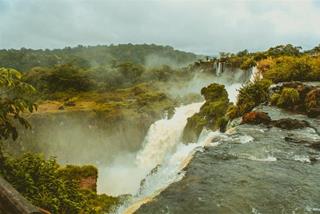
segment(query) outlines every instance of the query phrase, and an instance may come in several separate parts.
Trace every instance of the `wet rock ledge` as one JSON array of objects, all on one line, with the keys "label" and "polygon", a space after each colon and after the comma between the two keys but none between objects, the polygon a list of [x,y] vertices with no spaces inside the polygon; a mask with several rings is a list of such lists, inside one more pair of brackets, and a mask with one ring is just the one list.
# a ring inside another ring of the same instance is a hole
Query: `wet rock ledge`
[{"label": "wet rock ledge", "polygon": [[197,213],[319,213],[320,207],[320,153],[319,149],[320,135],[320,119],[315,117],[311,118],[306,115],[276,107],[263,105],[256,108],[253,112],[246,115],[241,119],[235,120],[226,133],[217,133],[213,139],[212,144],[206,147],[202,152],[198,152],[186,169],[186,175],[181,181],[172,184],[151,202],[142,206],[136,213],[172,213],[176,214]]}]

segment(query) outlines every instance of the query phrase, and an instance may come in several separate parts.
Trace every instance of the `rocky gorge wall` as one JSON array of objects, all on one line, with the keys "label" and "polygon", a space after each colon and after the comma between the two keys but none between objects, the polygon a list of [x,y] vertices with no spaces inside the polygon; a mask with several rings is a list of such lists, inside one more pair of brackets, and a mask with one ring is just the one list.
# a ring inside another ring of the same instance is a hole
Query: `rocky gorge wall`
[{"label": "rocky gorge wall", "polygon": [[93,111],[79,111],[75,112],[67,112],[47,113],[35,114],[29,119],[32,126],[31,130],[20,129],[19,133],[19,137],[17,141],[10,144],[9,150],[16,153],[30,151],[43,153],[47,156],[56,156],[59,163],[84,164],[98,164],[109,161],[114,157],[115,153],[120,153],[133,152],[140,148],[140,145],[146,133],[148,128],[155,118],[149,115],[143,114],[133,117],[127,117],[119,118],[115,120],[111,120],[103,115]]}]

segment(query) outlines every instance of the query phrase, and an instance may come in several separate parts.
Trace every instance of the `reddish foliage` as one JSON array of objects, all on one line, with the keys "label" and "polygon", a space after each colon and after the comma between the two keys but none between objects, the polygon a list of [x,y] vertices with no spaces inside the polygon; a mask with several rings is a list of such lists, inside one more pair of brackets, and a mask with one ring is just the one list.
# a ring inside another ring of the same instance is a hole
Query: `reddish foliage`
[{"label": "reddish foliage", "polygon": [[242,118],[242,124],[246,123],[251,124],[258,124],[262,123],[265,124],[269,124],[271,122],[271,118],[269,117],[267,113],[263,112],[248,112],[250,113],[246,113]]}]

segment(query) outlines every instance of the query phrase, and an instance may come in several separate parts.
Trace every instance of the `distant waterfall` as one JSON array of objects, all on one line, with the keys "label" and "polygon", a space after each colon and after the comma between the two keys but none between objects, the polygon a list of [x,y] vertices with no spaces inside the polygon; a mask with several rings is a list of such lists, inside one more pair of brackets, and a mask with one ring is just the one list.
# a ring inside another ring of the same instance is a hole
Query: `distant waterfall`
[{"label": "distant waterfall", "polygon": [[249,79],[250,81],[251,82],[255,82],[253,81],[258,80],[262,79],[262,75],[261,73],[256,66],[254,66],[251,71],[251,75]]},{"label": "distant waterfall", "polygon": [[220,76],[223,72],[223,63],[222,62],[218,62],[218,67],[216,71],[216,76]]}]

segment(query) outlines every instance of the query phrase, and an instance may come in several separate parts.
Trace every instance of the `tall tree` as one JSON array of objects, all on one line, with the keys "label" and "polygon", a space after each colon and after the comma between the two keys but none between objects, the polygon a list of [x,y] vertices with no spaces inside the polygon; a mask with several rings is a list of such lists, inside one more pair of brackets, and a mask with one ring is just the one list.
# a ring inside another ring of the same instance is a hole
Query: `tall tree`
[{"label": "tall tree", "polygon": [[[0,68],[0,140],[9,138],[10,136],[14,141],[18,136],[16,125],[19,123],[26,128],[30,128],[31,127],[27,120],[23,117],[22,113],[27,112],[32,112],[36,110],[36,106],[30,99],[31,95],[35,92],[35,89],[30,85],[26,83],[21,80],[22,74],[14,69]],[[2,147],[0,143],[0,162],[3,158]]]}]

